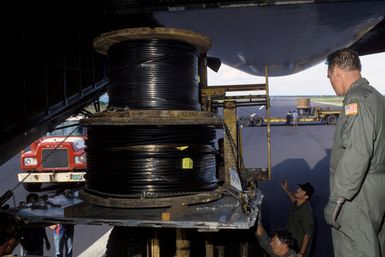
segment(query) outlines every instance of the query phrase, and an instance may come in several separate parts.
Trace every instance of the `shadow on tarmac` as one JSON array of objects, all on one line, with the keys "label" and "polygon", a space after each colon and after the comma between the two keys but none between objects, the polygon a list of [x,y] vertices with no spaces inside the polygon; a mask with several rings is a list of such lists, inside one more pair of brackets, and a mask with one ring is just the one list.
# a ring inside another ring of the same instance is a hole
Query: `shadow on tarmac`
[{"label": "shadow on tarmac", "polygon": [[289,190],[293,192],[298,188],[298,184],[309,182],[314,186],[315,190],[314,194],[310,201],[315,219],[315,224],[313,242],[313,257],[332,257],[333,255],[330,226],[325,222],[323,212],[328,200],[329,190],[329,169],[330,155],[331,149],[326,149],[326,156],[322,159],[311,169],[307,162],[303,159],[287,159],[272,167],[272,180],[266,183],[260,182],[258,185],[264,193],[264,200],[262,206],[262,221],[267,231],[271,232],[272,230],[285,228],[289,209],[291,203],[286,194],[281,187],[281,180],[287,180],[289,184]]}]

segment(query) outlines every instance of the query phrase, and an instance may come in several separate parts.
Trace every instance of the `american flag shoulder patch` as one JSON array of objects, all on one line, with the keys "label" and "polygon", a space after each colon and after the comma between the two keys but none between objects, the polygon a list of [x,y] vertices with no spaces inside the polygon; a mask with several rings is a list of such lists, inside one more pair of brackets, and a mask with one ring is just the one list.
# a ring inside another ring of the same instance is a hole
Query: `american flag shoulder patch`
[{"label": "american flag shoulder patch", "polygon": [[344,111],[345,109],[345,114],[346,116],[353,115],[357,115],[358,113],[358,103],[354,103],[346,105],[345,104]]}]

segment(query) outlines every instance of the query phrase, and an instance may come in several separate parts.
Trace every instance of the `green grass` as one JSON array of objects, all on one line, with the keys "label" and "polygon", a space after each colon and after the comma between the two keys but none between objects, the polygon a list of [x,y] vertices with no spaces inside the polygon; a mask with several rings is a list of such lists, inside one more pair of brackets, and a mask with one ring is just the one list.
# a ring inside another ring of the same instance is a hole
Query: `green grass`
[{"label": "green grass", "polygon": [[340,96],[332,96],[328,97],[311,97],[311,102],[314,103],[322,103],[329,104],[337,106],[342,106],[343,104],[343,100],[344,98]]}]

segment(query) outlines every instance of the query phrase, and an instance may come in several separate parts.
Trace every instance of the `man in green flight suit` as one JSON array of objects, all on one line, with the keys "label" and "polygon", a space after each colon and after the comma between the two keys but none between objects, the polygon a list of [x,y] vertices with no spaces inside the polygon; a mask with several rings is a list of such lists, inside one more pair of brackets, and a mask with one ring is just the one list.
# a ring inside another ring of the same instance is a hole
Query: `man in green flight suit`
[{"label": "man in green flight suit", "polygon": [[361,64],[357,53],[348,49],[341,49],[329,55],[327,59],[328,69],[328,77],[337,96],[344,96],[343,107],[337,123],[330,163],[330,190],[329,201],[324,212],[326,221],[332,226],[332,235],[335,257],[355,256],[370,257],[380,257],[385,256],[385,228],[384,224],[385,202],[385,99],[377,90],[370,86],[367,80],[361,77]]}]

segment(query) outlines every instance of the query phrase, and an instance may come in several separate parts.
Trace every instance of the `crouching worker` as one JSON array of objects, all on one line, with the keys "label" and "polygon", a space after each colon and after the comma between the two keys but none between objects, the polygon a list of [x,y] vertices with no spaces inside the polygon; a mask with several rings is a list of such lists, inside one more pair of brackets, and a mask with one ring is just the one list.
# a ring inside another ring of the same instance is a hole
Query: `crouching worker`
[{"label": "crouching worker", "polygon": [[278,231],[273,232],[271,237],[269,237],[263,227],[261,222],[259,221],[257,226],[256,235],[258,239],[260,246],[272,257],[298,257],[297,251],[298,247],[296,240],[292,237],[291,233],[284,230]]}]

